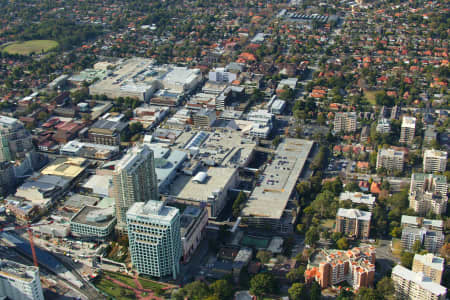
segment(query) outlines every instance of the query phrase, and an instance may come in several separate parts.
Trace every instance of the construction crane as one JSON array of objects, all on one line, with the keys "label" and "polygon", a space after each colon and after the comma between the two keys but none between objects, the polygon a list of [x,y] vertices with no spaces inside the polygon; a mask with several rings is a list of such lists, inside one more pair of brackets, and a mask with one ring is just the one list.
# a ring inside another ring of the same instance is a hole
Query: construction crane
[{"label": "construction crane", "polygon": [[0,228],[0,234],[1,232],[12,231],[17,231],[21,229],[27,229],[27,230],[29,237],[29,241],[32,254],[33,260],[35,266],[38,267],[38,262],[34,245],[33,238],[33,234],[32,227],[40,226],[44,225],[48,225],[53,223],[53,220],[48,222],[32,224],[28,224],[23,226],[14,226],[4,227]]}]

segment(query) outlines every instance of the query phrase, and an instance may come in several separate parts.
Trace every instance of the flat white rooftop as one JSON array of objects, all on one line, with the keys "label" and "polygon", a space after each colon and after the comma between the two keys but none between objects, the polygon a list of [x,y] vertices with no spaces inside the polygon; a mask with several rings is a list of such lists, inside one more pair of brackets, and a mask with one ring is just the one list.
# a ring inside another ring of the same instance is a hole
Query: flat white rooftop
[{"label": "flat white rooftop", "polygon": [[392,274],[413,282],[422,288],[434,294],[439,295],[445,295],[447,291],[446,288],[434,282],[429,278],[424,276],[422,272],[417,273],[410,270],[400,265],[396,265],[392,270]]},{"label": "flat white rooftop", "polygon": [[271,163],[267,165],[266,170],[259,176],[263,179],[260,186],[256,187],[250,197],[243,211],[243,216],[269,218],[276,219],[280,219],[287,204],[298,179],[314,143],[315,142],[301,139],[286,138],[278,147],[276,153]]}]

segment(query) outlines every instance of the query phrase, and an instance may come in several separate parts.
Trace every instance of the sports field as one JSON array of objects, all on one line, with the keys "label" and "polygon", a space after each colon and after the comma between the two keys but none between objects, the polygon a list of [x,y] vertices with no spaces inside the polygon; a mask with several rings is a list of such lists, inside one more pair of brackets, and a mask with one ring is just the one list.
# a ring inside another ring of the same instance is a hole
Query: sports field
[{"label": "sports field", "polygon": [[29,41],[12,43],[4,47],[2,50],[10,54],[30,55],[32,53],[37,53],[35,54],[46,52],[58,46],[58,42],[51,40],[31,40]]}]

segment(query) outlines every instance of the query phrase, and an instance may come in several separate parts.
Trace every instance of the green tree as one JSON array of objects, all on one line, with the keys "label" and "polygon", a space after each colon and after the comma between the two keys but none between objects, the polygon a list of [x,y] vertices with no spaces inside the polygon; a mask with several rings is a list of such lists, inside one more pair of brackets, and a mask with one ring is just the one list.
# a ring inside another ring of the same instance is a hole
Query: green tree
[{"label": "green tree", "polygon": [[362,287],[364,288],[360,288],[354,298],[356,300],[382,300],[383,298],[383,296],[379,294],[376,290],[370,288],[366,288]]},{"label": "green tree", "polygon": [[294,283],[288,291],[289,295],[289,298],[292,300],[300,300],[305,298],[306,292],[305,284],[301,283]]},{"label": "green tree", "polygon": [[412,249],[414,253],[419,253],[421,251],[422,247],[421,241],[420,240],[416,240],[413,245]]},{"label": "green tree", "polygon": [[305,238],[305,243],[309,245],[313,245],[320,239],[320,235],[318,230],[315,226],[311,227],[310,228],[306,233]]},{"label": "green tree", "polygon": [[258,297],[274,292],[276,287],[276,283],[274,278],[272,274],[268,273],[261,273],[256,275],[251,279],[250,284],[250,292],[254,295]]},{"label": "green tree", "polygon": [[210,290],[207,284],[203,282],[199,281],[195,281],[186,285],[176,293],[174,297],[177,299],[183,299],[187,298],[193,300],[202,300],[210,296]]},{"label": "green tree", "polygon": [[414,256],[414,253],[404,251],[401,255],[401,264],[405,267],[411,269]]},{"label": "green tree", "polygon": [[300,266],[297,268],[293,269],[286,274],[286,278],[292,283],[297,282],[303,282],[304,280],[305,267],[304,266]]},{"label": "green tree", "polygon": [[232,214],[235,218],[239,217],[240,214],[247,197],[243,191],[240,191],[233,204],[232,209]]},{"label": "green tree", "polygon": [[338,248],[338,249],[343,250],[347,250],[349,248],[349,244],[347,238],[343,237],[338,240],[337,240],[336,244]]},{"label": "green tree", "polygon": [[268,263],[269,262],[271,257],[272,257],[272,253],[269,251],[261,250],[257,252],[256,257],[258,260],[264,264]]},{"label": "green tree", "polygon": [[223,300],[231,299],[233,296],[233,286],[226,280],[221,279],[223,280],[218,280],[211,284],[209,288],[218,299]]},{"label": "green tree", "polygon": [[376,289],[379,295],[384,295],[382,296],[386,299],[394,299],[395,288],[394,287],[392,279],[389,277],[384,277],[377,283],[376,288]]}]

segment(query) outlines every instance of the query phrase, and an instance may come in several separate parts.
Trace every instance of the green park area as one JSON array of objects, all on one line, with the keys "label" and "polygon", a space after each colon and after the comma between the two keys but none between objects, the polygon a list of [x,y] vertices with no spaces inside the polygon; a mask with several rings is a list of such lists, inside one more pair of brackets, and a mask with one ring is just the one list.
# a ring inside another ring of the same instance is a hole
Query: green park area
[{"label": "green park area", "polygon": [[[131,277],[123,274],[110,272],[105,271],[104,273],[100,275],[95,279],[94,284],[97,288],[105,294],[112,297],[116,299],[133,299],[136,294],[132,289],[139,289],[134,279]],[[151,290],[157,294],[164,293],[163,289],[165,285],[157,283],[157,282],[143,278],[138,278],[138,280],[144,290]],[[130,287],[131,289],[126,288],[114,283],[111,279],[119,281]],[[148,292],[143,292],[142,296],[147,293]]]},{"label": "green park area", "polygon": [[44,53],[49,51],[59,46],[58,42],[51,40],[30,40],[30,41],[10,43],[3,48],[3,52],[4,51],[10,54],[29,55],[33,53],[39,54],[40,53]]}]

